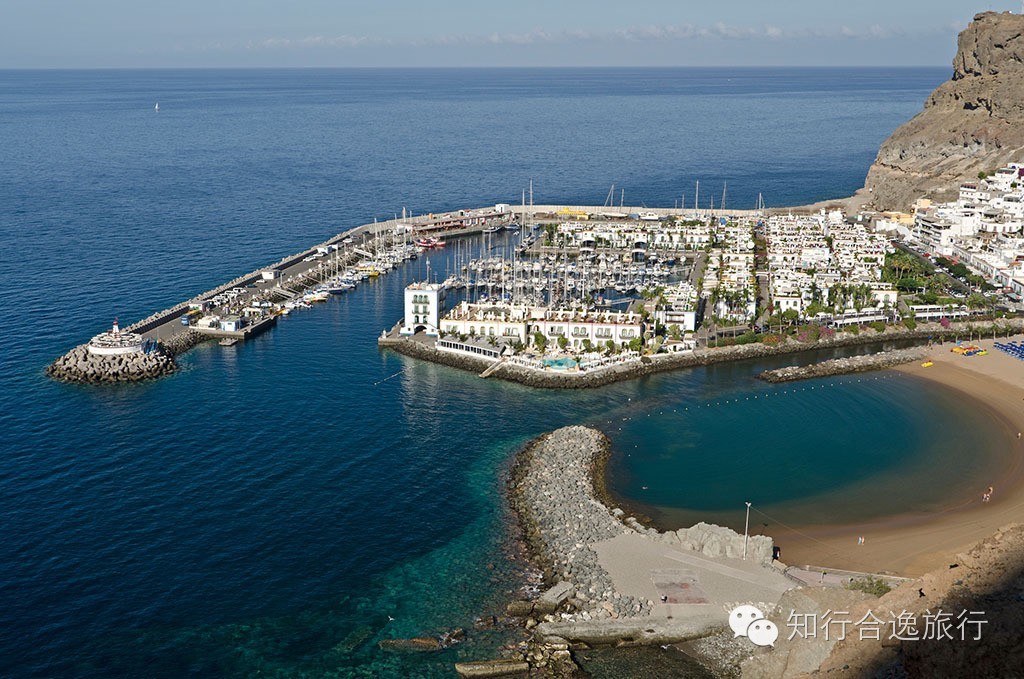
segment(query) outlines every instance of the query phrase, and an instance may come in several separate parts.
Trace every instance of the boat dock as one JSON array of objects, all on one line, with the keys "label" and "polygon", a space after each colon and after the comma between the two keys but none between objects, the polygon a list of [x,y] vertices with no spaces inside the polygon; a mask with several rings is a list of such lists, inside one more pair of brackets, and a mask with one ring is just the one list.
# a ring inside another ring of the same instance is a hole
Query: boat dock
[{"label": "boat dock", "polygon": [[[172,356],[182,353],[206,338],[247,340],[275,325],[278,316],[297,306],[308,306],[302,299],[314,288],[323,288],[328,281],[337,280],[342,272],[357,267],[365,277],[365,266],[375,267],[374,275],[384,273],[403,259],[415,256],[418,250],[413,243],[418,239],[458,238],[523,225],[530,229],[538,222],[607,218],[607,207],[542,205],[529,207],[498,204],[491,207],[468,209],[369,223],[341,232],[325,241],[243,275],[125,327],[124,332],[136,333],[146,340],[155,340]],[[709,216],[707,211],[636,208],[623,208],[623,218],[633,219],[639,211],[644,220]],[[729,215],[748,214],[754,211],[728,211]]]}]

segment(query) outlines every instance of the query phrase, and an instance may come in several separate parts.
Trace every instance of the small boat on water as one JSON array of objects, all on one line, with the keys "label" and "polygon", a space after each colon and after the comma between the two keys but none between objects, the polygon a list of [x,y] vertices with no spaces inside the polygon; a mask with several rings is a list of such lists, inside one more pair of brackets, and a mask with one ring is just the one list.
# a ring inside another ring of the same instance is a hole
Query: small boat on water
[{"label": "small boat on water", "polygon": [[342,294],[356,287],[354,283],[343,281],[333,281],[327,284],[327,290],[329,294],[336,295]]},{"label": "small boat on water", "polygon": [[159,112],[160,110],[159,104],[158,101],[155,105],[154,110],[155,112]]},{"label": "small boat on water", "polygon": [[428,249],[441,247],[445,247],[445,241],[432,237],[423,237],[415,241],[415,244],[420,247]]}]

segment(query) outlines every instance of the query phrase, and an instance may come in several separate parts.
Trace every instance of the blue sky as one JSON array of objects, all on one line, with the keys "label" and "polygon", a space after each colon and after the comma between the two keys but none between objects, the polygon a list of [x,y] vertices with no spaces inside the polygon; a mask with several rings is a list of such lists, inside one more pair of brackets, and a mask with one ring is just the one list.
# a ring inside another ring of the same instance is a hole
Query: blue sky
[{"label": "blue sky", "polygon": [[949,65],[955,50],[955,36],[978,11],[1021,11],[1020,2],[974,2],[970,0],[727,0],[697,4],[680,0],[585,0],[449,1],[380,0],[357,2],[346,0],[165,0],[6,0],[0,16],[0,68],[73,67],[461,66],[606,65],[614,66],[801,65]]}]

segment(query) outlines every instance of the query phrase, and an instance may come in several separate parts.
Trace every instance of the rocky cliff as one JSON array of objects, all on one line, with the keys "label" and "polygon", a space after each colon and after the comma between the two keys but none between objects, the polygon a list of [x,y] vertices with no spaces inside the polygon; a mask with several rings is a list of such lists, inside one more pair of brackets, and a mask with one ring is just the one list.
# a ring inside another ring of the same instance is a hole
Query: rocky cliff
[{"label": "rocky cliff", "polygon": [[1024,14],[986,12],[978,15],[959,37],[952,78],[934,91],[927,100],[923,111],[898,129],[883,144],[867,176],[866,187],[870,192],[870,203],[878,209],[907,209],[916,198],[924,196],[940,199],[955,199],[957,184],[963,179],[976,177],[980,171],[990,172],[1010,162],[1024,159]]}]

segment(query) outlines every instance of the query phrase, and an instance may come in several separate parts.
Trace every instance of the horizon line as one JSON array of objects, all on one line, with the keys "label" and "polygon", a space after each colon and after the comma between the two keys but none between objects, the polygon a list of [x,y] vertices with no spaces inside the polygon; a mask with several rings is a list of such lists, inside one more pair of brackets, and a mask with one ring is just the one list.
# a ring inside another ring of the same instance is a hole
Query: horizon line
[{"label": "horizon line", "polygon": [[458,65],[375,65],[341,66],[307,65],[283,66],[50,66],[0,67],[0,72],[31,71],[143,71],[176,70],[330,70],[496,70],[527,69],[532,70],[583,69],[739,69],[762,70],[781,68],[820,70],[847,68],[870,69],[900,69],[953,68],[952,64],[895,64],[891,65],[861,64],[809,65],[787,64],[723,65],[488,65],[484,66]]}]

